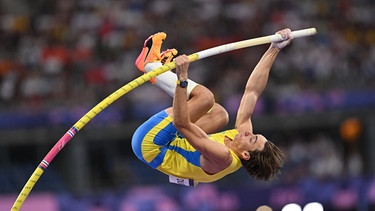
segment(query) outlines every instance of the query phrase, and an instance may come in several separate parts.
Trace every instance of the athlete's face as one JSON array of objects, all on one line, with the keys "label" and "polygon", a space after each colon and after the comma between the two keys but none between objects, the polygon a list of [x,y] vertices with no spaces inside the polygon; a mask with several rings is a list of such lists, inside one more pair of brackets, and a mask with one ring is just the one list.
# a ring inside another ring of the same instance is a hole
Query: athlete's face
[{"label": "athlete's face", "polygon": [[258,150],[258,151],[262,151],[267,140],[263,135],[257,134],[253,134],[249,132],[242,132],[244,133],[240,133],[235,136],[235,139],[237,143],[238,149],[242,151],[246,154],[246,152]]}]

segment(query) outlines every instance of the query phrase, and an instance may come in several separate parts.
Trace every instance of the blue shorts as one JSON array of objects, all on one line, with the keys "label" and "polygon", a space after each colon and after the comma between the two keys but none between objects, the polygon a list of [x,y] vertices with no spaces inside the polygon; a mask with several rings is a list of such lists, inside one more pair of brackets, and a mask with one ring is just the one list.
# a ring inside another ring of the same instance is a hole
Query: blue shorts
[{"label": "blue shorts", "polygon": [[174,126],[172,117],[168,116],[165,110],[163,110],[153,116],[141,125],[135,132],[132,138],[132,147],[133,151],[138,158],[142,161],[150,166],[155,169],[163,162],[166,151],[167,153],[169,143],[173,141],[177,137],[178,131]]}]

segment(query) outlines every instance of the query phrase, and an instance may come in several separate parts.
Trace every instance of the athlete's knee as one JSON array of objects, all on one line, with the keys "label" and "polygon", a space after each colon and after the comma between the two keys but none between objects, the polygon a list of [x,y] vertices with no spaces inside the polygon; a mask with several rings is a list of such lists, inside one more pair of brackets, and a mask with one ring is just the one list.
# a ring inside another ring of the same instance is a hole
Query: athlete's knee
[{"label": "athlete's knee", "polygon": [[201,105],[202,106],[206,107],[211,108],[214,106],[215,102],[214,96],[212,92],[207,88],[205,86],[199,85],[192,90],[192,91],[190,95],[190,100],[198,100]]},{"label": "athlete's knee", "polygon": [[229,115],[226,109],[219,104],[217,103],[216,102],[213,108],[210,112],[211,113],[214,115],[219,123],[224,126],[228,124],[229,122]]}]

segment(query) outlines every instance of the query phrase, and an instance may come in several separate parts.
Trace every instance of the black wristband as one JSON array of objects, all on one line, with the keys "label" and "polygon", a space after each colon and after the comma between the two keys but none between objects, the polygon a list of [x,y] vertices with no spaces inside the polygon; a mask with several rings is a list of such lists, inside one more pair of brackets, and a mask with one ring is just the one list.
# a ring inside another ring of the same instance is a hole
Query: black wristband
[{"label": "black wristband", "polygon": [[177,80],[177,85],[178,85],[182,88],[186,88],[188,85],[188,81],[186,80],[181,80],[183,81]]}]

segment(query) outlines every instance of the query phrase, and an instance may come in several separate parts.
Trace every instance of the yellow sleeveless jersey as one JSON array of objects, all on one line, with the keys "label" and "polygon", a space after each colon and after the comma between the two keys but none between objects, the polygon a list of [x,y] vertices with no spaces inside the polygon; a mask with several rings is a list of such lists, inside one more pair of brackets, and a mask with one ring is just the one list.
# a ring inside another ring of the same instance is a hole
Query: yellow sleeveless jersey
[{"label": "yellow sleeveless jersey", "polygon": [[[215,174],[211,175],[204,172],[200,166],[200,159],[201,153],[194,149],[185,138],[180,138],[176,137],[170,144],[166,153],[165,154],[163,162],[156,169],[166,174],[175,176],[181,178],[191,179],[195,181],[200,182],[206,183],[215,181],[221,179],[221,178],[238,170],[242,165],[240,160],[236,154],[231,150],[229,150],[232,155],[233,159],[231,164],[225,169]],[[210,135],[209,136],[211,140],[219,143],[224,145],[224,140],[225,136],[226,136],[233,140],[235,135],[238,134],[238,130],[233,129]]]}]

